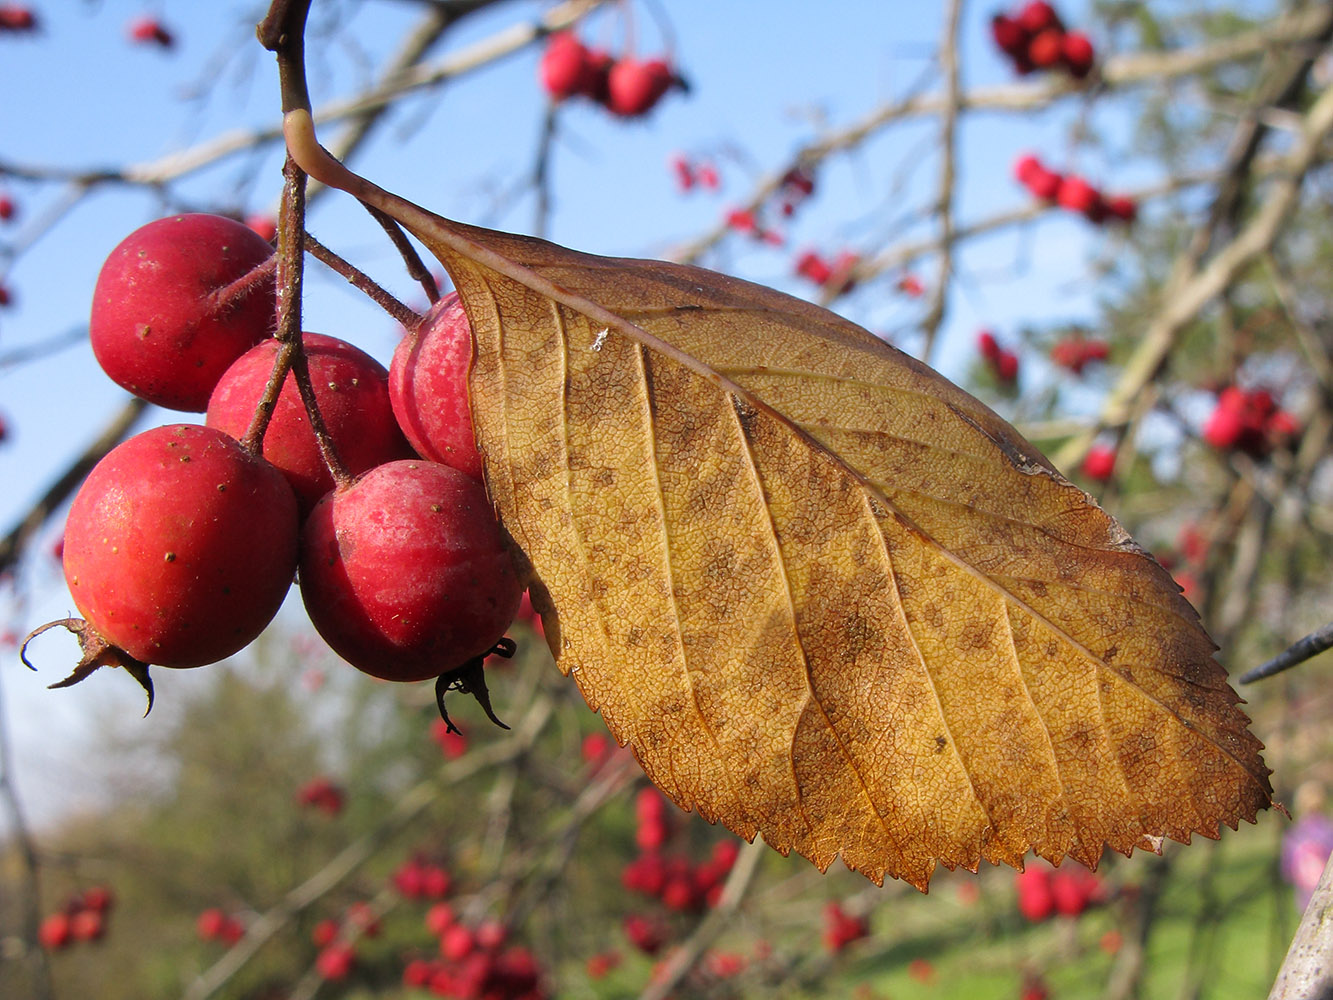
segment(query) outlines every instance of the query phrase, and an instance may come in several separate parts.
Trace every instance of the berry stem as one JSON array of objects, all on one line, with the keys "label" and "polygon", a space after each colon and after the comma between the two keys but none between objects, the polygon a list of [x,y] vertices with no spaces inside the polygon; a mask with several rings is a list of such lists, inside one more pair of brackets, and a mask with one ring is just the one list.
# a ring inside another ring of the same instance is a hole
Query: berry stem
[{"label": "berry stem", "polygon": [[224,312],[242,300],[255,288],[264,282],[277,269],[277,258],[276,253],[234,281],[211,294],[212,304],[218,312]]},{"label": "berry stem", "polygon": [[363,201],[363,206],[381,226],[399,251],[409,275],[421,284],[431,305],[435,303],[441,298],[438,285],[416,250],[395,220],[379,209]]},{"label": "berry stem", "polygon": [[[304,236],[305,250],[318,260],[325,264],[370,298],[403,327],[410,330],[420,323],[422,317],[403,303],[363,272],[321,243],[307,232]],[[435,287],[432,279],[429,283],[431,289]],[[432,302],[439,298],[437,290]]]}]

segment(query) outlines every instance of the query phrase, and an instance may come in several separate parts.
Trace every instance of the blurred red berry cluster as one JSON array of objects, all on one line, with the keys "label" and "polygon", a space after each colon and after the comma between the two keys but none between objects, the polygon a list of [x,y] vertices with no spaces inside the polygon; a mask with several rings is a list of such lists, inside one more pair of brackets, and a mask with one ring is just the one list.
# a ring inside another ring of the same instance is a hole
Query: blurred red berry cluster
[{"label": "blurred red berry cluster", "polygon": [[1054,869],[1035,861],[1015,876],[1019,910],[1029,921],[1040,922],[1056,915],[1076,917],[1090,907],[1106,901],[1108,894],[1104,881],[1096,874],[1076,866]]},{"label": "blurred red berry cluster", "polygon": [[1220,450],[1241,452],[1256,458],[1264,457],[1277,448],[1288,446],[1299,436],[1301,428],[1294,415],[1278,407],[1271,392],[1261,387],[1246,391],[1234,385],[1221,389],[1214,409],[1204,425],[1202,433],[1205,442]]},{"label": "blurred red berry cluster", "polygon": [[671,171],[678,190],[683,193],[693,190],[697,187],[704,190],[715,191],[720,188],[721,181],[719,172],[712,162],[705,160],[693,160],[680,152],[672,156],[669,162]]},{"label": "blurred red berry cluster", "polygon": [[548,995],[542,983],[542,970],[534,955],[525,947],[509,943],[509,931],[499,920],[487,919],[474,925],[460,920],[449,905],[442,903],[430,908],[425,917],[426,928],[439,942],[439,957],[434,959],[416,958],[406,963],[403,973],[404,986],[428,989],[433,995],[468,1000],[485,997],[489,1000],[539,1000]]},{"label": "blurred red berry cluster", "polygon": [[201,941],[218,941],[231,948],[245,936],[245,924],[237,917],[227,913],[220,908],[207,908],[200,913],[196,921],[196,932]]},{"label": "blurred red berry cluster", "polygon": [[1019,372],[1019,359],[1016,353],[1000,346],[995,334],[988,330],[981,330],[977,336],[978,350],[987,366],[1001,384],[1011,385],[1016,382]]},{"label": "blurred red berry cluster", "polygon": [[672,838],[673,829],[667,814],[667,801],[655,788],[645,787],[638,792],[635,803],[637,825],[636,843],[641,853],[622,869],[621,880],[626,889],[657,899],[668,909],[676,912],[697,913],[716,903],[739,852],[739,842],[729,838],[716,842],[709,857],[697,863],[680,854],[669,856],[663,852]]},{"label": "blurred red berry cluster", "polygon": [[429,861],[419,854],[414,855],[397,868],[390,878],[392,885],[404,898],[416,900],[437,900],[445,896],[449,891],[452,881],[448,872],[443,866]]},{"label": "blurred red berry cluster", "polygon": [[685,83],[666,58],[638,59],[630,54],[615,59],[606,51],[585,46],[573,31],[561,31],[550,36],[540,61],[539,76],[543,87],[553,100],[561,101],[574,97],[589,99],[621,117],[637,117],[647,114],[671,88],[685,89]]},{"label": "blurred red berry cluster", "polygon": [[60,950],[76,942],[93,942],[101,939],[106,931],[106,921],[114,902],[114,895],[108,886],[95,886],[80,892],[74,893],[67,897],[60,908],[45,917],[38,926],[38,940],[43,947],[49,950]]},{"label": "blurred red berry cluster", "polygon": [[1014,176],[1036,199],[1054,203],[1071,212],[1082,215],[1095,224],[1113,221],[1127,224],[1133,222],[1137,213],[1137,204],[1132,197],[1121,195],[1108,196],[1083,178],[1072,174],[1065,175],[1046,167],[1035,154],[1023,154],[1015,163]]},{"label": "blurred red berry cluster", "polygon": [[830,260],[813,251],[808,249],[798,256],[795,265],[795,274],[808,280],[819,287],[846,293],[856,285],[850,276],[860,258],[858,254],[850,250],[842,250]]},{"label": "blurred red berry cluster", "polygon": [[869,925],[865,916],[852,916],[845,911],[840,903],[832,901],[825,905],[823,913],[823,932],[822,936],[824,947],[830,952],[837,954],[854,942],[869,937]]},{"label": "blurred red berry cluster", "polygon": [[339,816],[345,805],[345,790],[328,776],[318,776],[305,783],[296,793],[296,800],[299,805],[316,810],[332,817]]},{"label": "blurred red berry cluster", "polygon": [[1078,31],[1068,31],[1053,6],[1043,0],[1031,0],[1017,10],[993,15],[991,23],[992,36],[998,48],[1007,56],[1018,73],[1027,74],[1037,70],[1062,70],[1075,79],[1084,79],[1090,74],[1095,61],[1095,49],[1087,35]]},{"label": "blurred red berry cluster", "polygon": [[1050,357],[1053,363],[1077,375],[1081,375],[1088,364],[1095,361],[1106,361],[1109,357],[1109,346],[1106,341],[1099,339],[1089,339],[1079,335],[1073,335],[1062,338],[1054,344],[1050,352]]}]

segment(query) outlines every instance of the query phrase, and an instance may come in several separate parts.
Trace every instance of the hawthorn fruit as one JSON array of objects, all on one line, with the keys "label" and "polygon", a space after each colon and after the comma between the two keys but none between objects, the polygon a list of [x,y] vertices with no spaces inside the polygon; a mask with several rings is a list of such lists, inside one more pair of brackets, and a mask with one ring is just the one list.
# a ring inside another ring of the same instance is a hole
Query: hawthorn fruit
[{"label": "hawthorn fruit", "polygon": [[398,461],[382,465],[319,501],[307,520],[302,537],[300,585],[307,612],[316,629],[335,652],[362,671],[385,680],[414,681],[444,676],[483,656],[499,642],[518,609],[523,590],[482,484],[456,469],[427,461]]},{"label": "hawthorn fruit", "polygon": [[89,333],[98,363],[113,381],[145,400],[169,409],[202,412],[218,379],[235,359],[269,334],[274,324],[276,298],[272,269],[264,268],[274,249],[256,233],[233,219],[207,214],[185,214],[157,220],[133,232],[111,251],[95,283]]}]

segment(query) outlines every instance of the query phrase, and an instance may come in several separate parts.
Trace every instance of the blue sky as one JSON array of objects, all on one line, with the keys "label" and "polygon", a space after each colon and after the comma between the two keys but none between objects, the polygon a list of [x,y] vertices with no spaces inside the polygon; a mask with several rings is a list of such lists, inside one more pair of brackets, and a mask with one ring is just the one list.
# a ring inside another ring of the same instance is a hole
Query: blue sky
[{"label": "blue sky", "polygon": [[[694,96],[673,95],[646,121],[618,122],[592,106],[572,106],[562,115],[552,163],[555,197],[549,237],[567,245],[598,253],[656,256],[710,228],[727,206],[824,129],[842,128],[914,86],[931,86],[931,61],[943,5],[769,0],[762,4],[674,0],[668,6],[681,65],[694,85]],[[103,168],[152,161],[239,127],[271,126],[277,120],[277,87],[271,56],[253,41],[253,23],[263,5],[183,1],[154,5],[180,43],[169,53],[125,42],[124,24],[142,8],[115,0],[97,4],[33,3],[44,23],[35,38],[0,38],[0,80],[10,99],[0,103],[4,161],[43,167]],[[544,101],[535,82],[537,51],[531,48],[437,90],[410,97],[390,118],[355,167],[381,184],[448,216],[499,228],[530,230],[534,205],[531,196],[509,198],[532,168]],[[934,186],[934,125],[930,122],[882,135],[855,155],[834,160],[820,175],[816,195],[794,221],[782,251],[731,240],[710,264],[790,291],[808,293],[791,275],[792,251],[881,245],[886,234],[927,232],[915,215]],[[952,299],[943,347],[932,361],[958,378],[970,361],[973,337],[981,326],[996,328],[1003,340],[1022,324],[1081,317],[1091,312],[1091,290],[1079,280],[1095,236],[1079,219],[1055,218],[975,245],[960,259],[966,279]],[[170,210],[154,192],[106,184],[60,217],[59,221],[17,260],[0,259],[17,304],[0,315],[0,355],[86,326],[92,284],[109,249],[136,227]],[[0,369],[0,408],[12,428],[12,440],[0,448],[0,521],[8,528],[121,404],[124,394],[99,371],[85,343],[33,363]],[[40,647],[41,675],[28,675],[11,651],[0,653],[0,686],[16,744],[24,793],[39,815],[55,813],[97,793],[80,779],[81,735],[101,716],[137,715],[141,698],[127,677],[103,676],[69,692],[47,692],[63,661],[58,642]],[[960,134],[960,221],[1016,206],[1024,199],[1009,175],[1014,156],[1028,147],[1108,180],[1118,167],[1087,155],[1062,161],[1069,108],[1035,117],[979,115]],[[311,83],[316,104],[352,93],[417,15],[413,3],[377,0],[357,5],[316,1],[312,18]],[[254,211],[270,208],[279,188],[280,153],[274,146],[221,161],[191,177],[175,191],[187,204]],[[306,327],[353,341],[387,363],[396,338],[393,324],[337,278],[313,268],[307,281]],[[409,300],[416,301],[381,233],[342,195],[315,206],[310,230]],[[27,604],[11,609],[19,631],[73,611],[54,560],[37,559],[25,572]],[[1012,82],[1006,64],[988,43],[987,19],[994,5],[967,4],[962,57],[967,87]],[[878,331],[909,324],[920,306],[893,295],[884,283],[839,305],[851,317]],[[710,157],[723,169],[721,195],[675,193],[667,161],[675,151]],[[68,193],[59,186],[11,182],[24,216],[0,240],[25,240]],[[528,2],[503,4],[467,21],[434,59],[543,8]],[[640,53],[656,54],[661,37],[647,4],[632,3]],[[616,15],[599,14],[584,32],[593,41],[620,46]],[[1100,114],[1093,120],[1113,136],[1124,122]],[[1084,4],[1060,6],[1071,21],[1082,18]],[[1123,183],[1143,180],[1134,169],[1114,175]],[[60,534],[53,523],[39,548],[44,550]],[[160,699],[170,699],[174,676],[160,684]],[[157,423],[183,418],[155,411]]]}]

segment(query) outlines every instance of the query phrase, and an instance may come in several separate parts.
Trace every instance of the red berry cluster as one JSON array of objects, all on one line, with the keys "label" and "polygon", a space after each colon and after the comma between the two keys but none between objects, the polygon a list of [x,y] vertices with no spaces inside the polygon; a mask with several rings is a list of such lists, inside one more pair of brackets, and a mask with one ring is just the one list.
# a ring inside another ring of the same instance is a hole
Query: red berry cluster
[{"label": "red berry cluster", "polygon": [[1301,428],[1294,415],[1278,407],[1272,394],[1262,387],[1246,391],[1234,385],[1225,388],[1219,393],[1215,407],[1203,428],[1203,438],[1209,444],[1222,451],[1238,451],[1257,458],[1264,457],[1277,448],[1290,445],[1299,435]]},{"label": "red berry cluster", "polygon": [[822,937],[824,946],[829,952],[837,954],[854,942],[868,937],[870,932],[868,921],[864,915],[857,916],[849,915],[837,901],[831,901],[825,905],[823,912],[823,932]]},{"label": "red berry cluster", "polygon": [[997,380],[1003,384],[1010,385],[1016,382],[1019,372],[1019,359],[1016,353],[1000,346],[993,332],[983,329],[977,336],[977,345],[982,358]]},{"label": "red berry cluster", "polygon": [[452,881],[448,872],[442,865],[429,861],[421,855],[414,855],[401,865],[392,875],[390,880],[395,889],[405,898],[416,900],[438,900],[448,894]]},{"label": "red berry cluster", "polygon": [[1081,336],[1070,336],[1060,339],[1051,349],[1050,358],[1057,365],[1077,375],[1081,375],[1088,364],[1095,361],[1106,361],[1109,357],[1109,345],[1102,339],[1088,339]]},{"label": "red berry cluster", "polygon": [[1132,197],[1121,195],[1108,196],[1083,178],[1073,174],[1065,175],[1047,168],[1034,154],[1024,154],[1015,163],[1014,176],[1036,199],[1054,203],[1071,212],[1081,215],[1097,225],[1111,220],[1127,224],[1133,222],[1137,213],[1137,204]]},{"label": "red berry cluster", "polygon": [[755,211],[747,209],[729,209],[725,216],[725,222],[728,228],[740,234],[745,235],[756,241],[772,245],[781,245],[785,239],[780,232],[763,225]]},{"label": "red berry cluster", "polygon": [[1095,61],[1095,50],[1087,35],[1078,31],[1067,31],[1054,7],[1043,0],[1031,0],[1017,10],[993,15],[991,23],[992,36],[998,48],[1009,57],[1017,73],[1027,74],[1037,70],[1062,70],[1075,79],[1084,79],[1090,74]]},{"label": "red berry cluster", "polygon": [[508,931],[499,921],[487,920],[473,926],[460,922],[447,904],[439,904],[427,913],[426,924],[431,934],[439,940],[439,959],[412,959],[403,970],[404,986],[428,989],[433,995],[461,1000],[541,1000],[548,995],[542,983],[542,970],[534,955],[525,947],[508,943]]},{"label": "red berry cluster", "polygon": [[563,31],[551,35],[539,63],[539,76],[543,87],[553,100],[561,101],[574,97],[589,99],[621,117],[639,117],[650,112],[672,87],[685,89],[685,83],[665,57],[642,60],[628,54],[615,59],[603,50],[586,47],[573,31]]},{"label": "red berry cluster", "polygon": [[296,800],[298,804],[332,816],[340,815],[345,805],[345,790],[328,776],[318,776],[305,783],[296,793]]},{"label": "red berry cluster", "polygon": [[[206,425],[174,424],[145,432],[121,444],[94,468],[70,505],[63,556],[65,578],[83,618],[56,622],[77,632],[85,654],[73,680],[110,661],[130,666],[147,688],[147,666],[192,667],[221,660],[246,646],[273,618],[299,565],[302,596],[313,624],[329,647],[362,671],[390,681],[440,678],[457,669],[477,669],[513,620],[523,590],[481,481],[481,461],[474,442],[466,382],[473,341],[458,297],[444,298],[401,343],[390,371],[348,342],[314,333],[302,334],[310,380],[327,436],[319,442],[290,372],[270,410],[261,454],[256,454],[257,412],[278,355],[273,247],[258,234],[235,219],[194,213],[162,219],[136,230],[111,252],[96,281],[89,332],[95,355],[111,379],[149,402],[175,409],[206,411]],[[332,797],[324,794],[308,803],[331,811]]]},{"label": "red berry cluster", "polygon": [[128,25],[126,31],[130,40],[138,44],[156,45],[164,49],[171,49],[175,44],[175,35],[157,18],[150,15],[145,15],[133,19]]},{"label": "red berry cluster", "polygon": [[694,161],[683,154],[673,154],[670,160],[670,166],[678,191],[685,193],[697,187],[706,190],[715,191],[719,189],[721,183],[718,169],[710,161]]},{"label": "red berry cluster", "polygon": [[641,853],[622,870],[621,880],[625,888],[658,899],[667,909],[678,912],[697,913],[716,903],[725,881],[740,851],[737,841],[730,839],[717,841],[708,860],[695,863],[682,856],[668,857],[661,852],[671,838],[671,826],[667,813],[667,801],[655,788],[645,787],[638,792],[635,803],[637,824],[636,841]]},{"label": "red berry cluster", "polygon": [[779,213],[785,217],[790,217],[815,191],[815,178],[811,170],[805,166],[797,165],[789,168],[780,181],[777,196]]},{"label": "red berry cluster", "polygon": [[1019,911],[1031,922],[1043,921],[1055,915],[1078,916],[1091,906],[1104,902],[1108,894],[1104,881],[1095,874],[1079,867],[1052,869],[1044,865],[1033,863],[1015,876]]},{"label": "red berry cluster", "polygon": [[245,925],[241,920],[219,908],[210,908],[201,912],[196,921],[196,932],[201,941],[218,941],[229,947],[233,946],[245,936]]},{"label": "red berry cluster", "polygon": [[70,895],[59,909],[44,918],[38,928],[38,940],[42,947],[53,951],[63,949],[76,942],[93,942],[101,939],[106,931],[106,921],[114,902],[114,896],[109,887],[95,886],[81,892]]},{"label": "red berry cluster", "polygon": [[855,285],[855,281],[850,278],[851,273],[859,261],[861,256],[853,251],[844,249],[830,260],[811,250],[800,253],[795,263],[795,273],[822,288],[836,290],[842,293],[849,292]]}]

